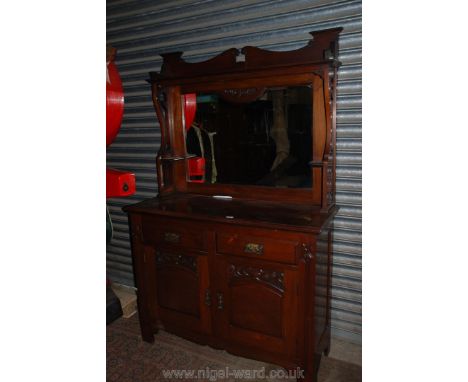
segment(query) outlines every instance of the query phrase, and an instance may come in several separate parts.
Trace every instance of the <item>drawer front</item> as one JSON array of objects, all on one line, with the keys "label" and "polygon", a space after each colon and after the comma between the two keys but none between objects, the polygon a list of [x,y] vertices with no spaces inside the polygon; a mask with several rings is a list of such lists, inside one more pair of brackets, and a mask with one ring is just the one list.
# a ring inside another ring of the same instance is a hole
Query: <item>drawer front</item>
[{"label": "drawer front", "polygon": [[245,234],[231,233],[224,233],[222,232],[217,235],[217,251],[220,253],[254,258],[294,264],[296,262],[299,245],[296,241],[285,240],[274,238],[270,238],[266,236],[257,236]]},{"label": "drawer front", "polygon": [[188,248],[194,250],[204,250],[203,231],[200,226],[193,225],[183,221],[148,218],[142,218],[142,235],[145,242],[154,244]]}]

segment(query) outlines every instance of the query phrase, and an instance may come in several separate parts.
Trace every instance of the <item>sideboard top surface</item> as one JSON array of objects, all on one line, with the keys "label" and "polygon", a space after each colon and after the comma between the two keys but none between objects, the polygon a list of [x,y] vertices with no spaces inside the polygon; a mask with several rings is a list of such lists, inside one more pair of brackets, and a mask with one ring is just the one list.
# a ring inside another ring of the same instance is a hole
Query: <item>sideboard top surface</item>
[{"label": "sideboard top surface", "polygon": [[132,213],[180,217],[198,220],[208,220],[232,224],[236,224],[293,230],[297,231],[320,232],[322,228],[337,212],[337,207],[327,213],[321,213],[318,206],[290,204],[275,202],[263,202],[255,200],[237,199],[219,199],[214,197],[180,193],[169,197],[148,199],[133,205],[124,207],[124,211]]}]

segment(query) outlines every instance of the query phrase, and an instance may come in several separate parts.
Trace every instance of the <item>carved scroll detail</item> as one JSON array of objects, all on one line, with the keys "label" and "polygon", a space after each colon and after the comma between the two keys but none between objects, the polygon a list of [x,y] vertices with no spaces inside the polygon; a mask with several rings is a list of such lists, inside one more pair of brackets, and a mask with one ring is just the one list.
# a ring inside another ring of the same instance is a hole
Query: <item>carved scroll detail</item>
[{"label": "carved scroll detail", "polygon": [[189,256],[181,254],[175,254],[164,252],[157,251],[156,256],[156,262],[158,266],[171,265],[177,265],[188,269],[194,272],[197,272],[197,260],[195,256]]},{"label": "carved scroll detail", "polygon": [[[335,198],[334,186],[333,177],[333,161],[328,162],[327,173],[327,196],[326,194],[327,200],[327,205],[329,206],[335,203]],[[333,158],[332,154],[330,154],[330,158]]]},{"label": "carved scroll detail", "polygon": [[206,61],[193,63],[185,61],[182,57],[183,52],[176,52],[161,54],[164,59],[160,74],[163,79],[172,79],[196,76],[210,75],[222,73],[242,72],[246,71],[294,65],[329,63],[330,64],[339,65],[336,59],[338,46],[337,41],[342,28],[334,28],[325,30],[310,32],[312,38],[307,45],[296,50],[288,51],[272,51],[250,46],[243,47],[240,51],[234,48],[229,49]]},{"label": "carved scroll detail", "polygon": [[270,270],[248,266],[245,267],[238,265],[231,264],[229,268],[231,279],[251,279],[263,282],[268,284],[284,292],[284,273],[279,271]]},{"label": "carved scroll detail", "polygon": [[324,85],[326,120],[327,129],[326,144],[324,156],[324,161],[327,161],[326,174],[326,203],[328,207],[335,203],[335,175],[334,171],[335,167],[335,154],[334,150],[335,138],[335,130],[334,111],[332,107],[334,103],[334,99],[336,95],[335,90],[336,92],[335,86],[336,72],[331,75],[327,71],[325,76]]},{"label": "carved scroll detail", "polygon": [[140,224],[136,224],[131,230],[131,235],[132,239],[138,242],[142,242],[142,231],[141,226]]},{"label": "carved scroll detail", "polygon": [[[334,139],[334,125],[332,111],[328,110],[330,115],[328,119],[329,123],[327,141],[328,139],[328,150],[327,157],[328,161],[327,174],[327,202],[328,206],[329,206],[335,203],[335,187],[334,170],[335,166]],[[334,99],[333,98],[334,91],[330,92],[329,91],[330,99]],[[333,85],[332,81],[329,86]]]},{"label": "carved scroll detail", "polygon": [[165,187],[164,178],[164,171],[162,162],[162,158],[171,152],[171,143],[169,138],[169,134],[167,120],[167,112],[165,104],[165,95],[157,81],[160,79],[160,75],[154,72],[149,74],[152,76],[150,81],[152,89],[152,98],[153,104],[159,123],[161,134],[161,144],[156,157],[156,170],[157,174],[158,188],[161,189]]},{"label": "carved scroll detail", "polygon": [[220,96],[225,100],[231,102],[240,103],[244,103],[251,102],[256,100],[264,94],[266,88],[262,87],[262,88],[227,89],[220,92]]},{"label": "carved scroll detail", "polygon": [[325,95],[323,90],[324,82],[322,78],[318,77],[314,77],[314,81],[313,86],[314,86],[313,107],[313,140],[313,162],[321,162],[324,157],[327,135],[327,120],[325,104]]}]

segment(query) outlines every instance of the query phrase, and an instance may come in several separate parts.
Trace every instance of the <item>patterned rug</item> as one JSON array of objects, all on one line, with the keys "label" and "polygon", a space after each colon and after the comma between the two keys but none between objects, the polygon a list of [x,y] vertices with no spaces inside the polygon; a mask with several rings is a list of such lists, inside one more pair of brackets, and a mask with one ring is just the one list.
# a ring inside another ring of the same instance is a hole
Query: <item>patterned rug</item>
[{"label": "patterned rug", "polygon": [[[277,366],[232,355],[224,351],[217,350],[190,342],[161,330],[156,336],[154,344],[142,342],[139,331],[138,317],[135,315],[128,319],[121,318],[107,326],[107,382],[152,382],[172,379],[180,380],[212,381],[216,380],[231,382],[243,380],[254,381],[284,381],[285,371]],[[327,357],[322,357],[319,373],[318,382],[361,382],[361,367]],[[203,370],[205,374],[194,377],[186,374],[172,375],[166,375],[172,370],[185,370],[189,373],[193,370]],[[223,376],[222,372],[229,372],[229,377]],[[242,376],[235,373],[244,373]]]}]

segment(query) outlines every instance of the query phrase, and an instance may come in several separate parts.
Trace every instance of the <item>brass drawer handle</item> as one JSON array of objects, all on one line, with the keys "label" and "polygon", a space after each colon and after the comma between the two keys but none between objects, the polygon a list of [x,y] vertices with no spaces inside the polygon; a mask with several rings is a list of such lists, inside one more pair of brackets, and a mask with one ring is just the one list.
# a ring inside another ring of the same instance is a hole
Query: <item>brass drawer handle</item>
[{"label": "brass drawer handle", "polygon": [[211,294],[209,289],[206,289],[205,294],[205,305],[209,307],[211,306]]},{"label": "brass drawer handle", "polygon": [[312,259],[313,259],[313,253],[311,251],[310,247],[308,247],[304,242],[302,245],[304,254],[304,258],[307,262],[308,261]]},{"label": "brass drawer handle", "polygon": [[180,235],[176,233],[166,232],[164,234],[164,241],[171,243],[179,243],[180,239]]},{"label": "brass drawer handle", "polygon": [[262,255],[263,254],[263,250],[264,248],[263,244],[252,243],[248,243],[245,245],[244,252],[247,253],[251,254]]},{"label": "brass drawer handle", "polygon": [[219,292],[217,294],[218,303],[217,308],[219,310],[223,310],[224,308],[224,301],[223,294]]}]

